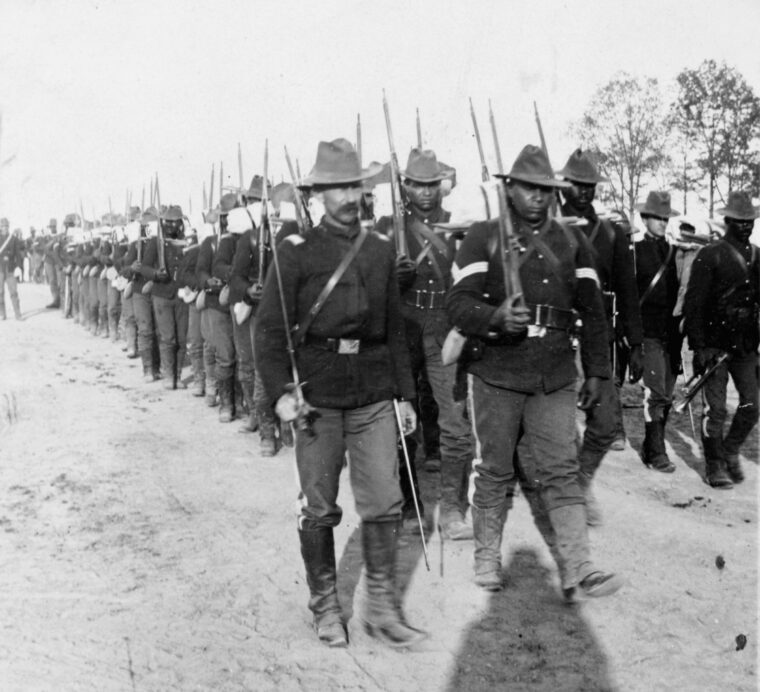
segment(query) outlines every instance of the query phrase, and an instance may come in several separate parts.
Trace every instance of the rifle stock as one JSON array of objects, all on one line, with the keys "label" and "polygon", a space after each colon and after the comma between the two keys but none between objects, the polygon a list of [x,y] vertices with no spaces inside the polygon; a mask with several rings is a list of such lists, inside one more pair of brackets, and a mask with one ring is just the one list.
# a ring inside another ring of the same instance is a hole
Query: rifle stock
[{"label": "rifle stock", "polygon": [[300,175],[296,176],[296,171],[293,166],[292,161],[286,146],[285,145],[284,150],[286,161],[292,181],[296,203],[295,208],[296,218],[301,234],[313,227],[313,223],[310,216],[307,203],[299,186],[301,182]]}]

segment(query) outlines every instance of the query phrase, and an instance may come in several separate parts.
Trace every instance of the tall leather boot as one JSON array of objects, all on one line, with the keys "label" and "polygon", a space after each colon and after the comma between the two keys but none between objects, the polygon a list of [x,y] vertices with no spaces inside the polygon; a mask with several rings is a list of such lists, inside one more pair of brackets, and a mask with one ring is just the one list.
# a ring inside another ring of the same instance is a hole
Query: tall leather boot
[{"label": "tall leather boot", "polygon": [[254,397],[254,382],[252,378],[251,380],[241,381],[241,383],[245,405],[247,409],[247,417],[242,430],[248,432],[255,432],[258,428],[258,421],[255,408]]},{"label": "tall leather boot", "polygon": [[596,569],[591,561],[587,529],[585,508],[583,504],[573,504],[550,509],[548,513],[556,538],[557,553],[561,562],[562,588],[567,603],[575,603],[579,596],[600,597],[614,594],[623,584],[623,579],[619,576]]},{"label": "tall leather boot", "polygon": [[338,599],[333,529],[328,526],[308,529],[299,529],[301,552],[305,567],[310,596],[308,607],[312,611],[314,618],[314,628],[320,641],[332,648],[345,648],[348,644],[347,632]]},{"label": "tall leather boot", "polygon": [[16,295],[11,295],[11,300],[15,318],[17,320],[22,320],[22,313],[20,307],[20,303],[18,294],[14,294]]},{"label": "tall leather boot", "polygon": [[280,441],[276,433],[277,428],[276,423],[276,419],[267,417],[266,418],[258,417],[260,439],[259,450],[261,457],[271,457],[276,455],[280,448]]},{"label": "tall leather boot", "polygon": [[558,568],[561,581],[564,585],[565,580],[564,563],[557,548],[557,537],[551,522],[548,511],[538,488],[527,483],[523,482],[521,485],[523,493],[531,511],[535,525],[545,542]]},{"label": "tall leather boot", "polygon": [[181,348],[176,351],[176,389],[187,389],[187,384],[183,381],[182,372],[188,360],[187,352],[185,348]]},{"label": "tall leather boot", "polygon": [[206,391],[205,387],[206,383],[206,377],[202,358],[196,358],[192,358],[191,365],[193,376],[192,395],[198,397],[203,397]]},{"label": "tall leather boot", "polygon": [[740,407],[735,414],[728,432],[723,442],[724,458],[728,474],[733,482],[737,484],[743,482],[744,476],[739,458],[739,449],[757,423],[757,411],[748,407]]},{"label": "tall leather boot", "polygon": [[665,430],[665,424],[664,420],[653,421],[645,422],[645,437],[643,445],[641,457],[644,464],[648,467],[664,473],[671,473],[675,471],[675,467],[669,459],[666,453],[664,432]]},{"label": "tall leather boot", "polygon": [[501,550],[502,534],[507,512],[504,504],[498,507],[482,509],[472,504],[471,509],[473,525],[475,584],[488,591],[500,591],[503,587],[503,582],[501,558]]},{"label": "tall leather boot", "polygon": [[393,648],[401,648],[413,646],[426,638],[428,633],[408,625],[396,597],[395,582],[395,575],[397,540],[400,527],[400,521],[389,522],[362,522],[362,545],[366,572],[367,594],[367,603],[364,623],[367,633]]},{"label": "tall leather boot", "polygon": [[175,374],[176,364],[176,355],[173,347],[169,346],[162,346],[160,350],[160,371],[163,382],[164,389],[171,390],[176,389],[176,378]]},{"label": "tall leather boot", "polygon": [[722,489],[729,489],[734,486],[726,471],[725,466],[725,460],[723,454],[722,438],[709,437],[702,435],[702,442],[705,456],[706,474],[706,481],[712,487]]},{"label": "tall leather boot", "polygon": [[219,397],[220,401],[219,420],[220,423],[227,423],[232,421],[235,415],[234,404],[233,378],[227,378],[218,380]]},{"label": "tall leather boot", "polygon": [[205,365],[205,402],[207,406],[214,407],[218,405],[219,384],[216,377],[215,367],[207,363]]}]

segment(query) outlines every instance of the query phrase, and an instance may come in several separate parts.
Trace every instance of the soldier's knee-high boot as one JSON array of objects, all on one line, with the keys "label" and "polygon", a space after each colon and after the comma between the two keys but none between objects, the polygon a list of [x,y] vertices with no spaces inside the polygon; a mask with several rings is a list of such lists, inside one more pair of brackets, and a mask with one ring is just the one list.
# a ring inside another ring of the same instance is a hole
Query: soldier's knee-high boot
[{"label": "soldier's knee-high boot", "polygon": [[254,395],[254,379],[241,381],[244,401],[247,409],[247,418],[243,428],[246,432],[255,432],[258,428],[258,421],[255,408]]},{"label": "soldier's knee-high boot", "polygon": [[473,527],[475,574],[474,581],[479,586],[488,591],[498,591],[502,589],[503,585],[501,554],[502,533],[507,513],[507,506],[505,502],[495,508],[479,508],[473,504],[471,508]]},{"label": "soldier's knee-high boot", "polygon": [[669,459],[666,452],[665,443],[665,420],[657,420],[653,421],[645,422],[645,437],[643,445],[641,457],[644,464],[649,468],[666,473],[671,473],[675,471],[675,467]]},{"label": "soldier's knee-high boot", "polygon": [[144,350],[139,353],[142,362],[143,370],[143,378],[145,382],[152,382],[158,379],[154,370],[152,350],[148,349],[149,350]]},{"label": "soldier's knee-high boot", "polygon": [[172,390],[176,388],[176,381],[175,371],[177,366],[175,348],[171,345],[162,345],[160,348],[160,373],[164,388],[168,390]]},{"label": "soldier's knee-high boot", "polygon": [[192,392],[193,396],[200,397],[204,396],[206,391],[206,377],[204,365],[202,357],[194,357],[191,361],[191,365],[193,377]]},{"label": "soldier's knee-high boot", "polygon": [[556,537],[556,547],[562,581],[563,592],[567,601],[572,603],[580,595],[591,597],[599,597],[614,594],[623,584],[623,579],[617,575],[597,570],[591,561],[587,529],[585,508],[583,504],[573,504],[554,508],[547,511]]},{"label": "soldier's knee-high boot", "polygon": [[364,618],[365,630],[371,635],[393,648],[409,647],[428,637],[426,633],[411,626],[406,622],[396,597],[395,576],[397,541],[400,525],[398,521],[388,522],[362,522],[362,545],[366,571],[367,599],[366,612]]},{"label": "soldier's knee-high boot", "polygon": [[235,415],[234,402],[234,384],[232,376],[227,378],[218,380],[218,387],[220,403],[219,418],[219,422],[226,423],[233,421]]},{"label": "soldier's knee-high boot", "polygon": [[21,313],[19,297],[17,293],[11,293],[11,300],[14,313],[15,319],[20,320],[22,317],[22,313]]},{"label": "soldier's knee-high boot", "polygon": [[758,417],[758,409],[754,406],[740,406],[737,410],[732,421],[728,432],[723,442],[724,457],[728,474],[733,482],[737,484],[744,480],[744,476],[739,458],[739,449],[757,423]]},{"label": "soldier's knee-high boot", "polygon": [[333,648],[348,646],[348,639],[337,594],[337,585],[333,529],[328,526],[308,529],[299,529],[301,552],[305,567],[308,586],[310,591],[309,608],[314,616],[314,627],[320,641]]},{"label": "soldier's knee-high boot", "polygon": [[702,442],[705,456],[706,474],[706,481],[712,487],[724,489],[729,489],[734,486],[726,471],[722,438],[720,437],[710,437],[702,435]]}]

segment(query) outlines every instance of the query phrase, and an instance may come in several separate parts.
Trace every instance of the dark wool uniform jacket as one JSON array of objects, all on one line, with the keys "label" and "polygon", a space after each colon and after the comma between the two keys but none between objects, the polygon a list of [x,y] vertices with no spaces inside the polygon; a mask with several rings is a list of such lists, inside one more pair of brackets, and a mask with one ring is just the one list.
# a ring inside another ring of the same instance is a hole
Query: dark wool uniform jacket
[{"label": "dark wool uniform jacket", "polygon": [[[617,332],[626,338],[629,346],[641,345],[643,336],[633,255],[627,235],[622,229],[605,219],[594,217],[582,218],[577,226],[589,240],[593,248],[593,254],[602,291],[615,293],[616,307],[619,317]],[[610,339],[614,338],[611,310],[607,309],[608,325]],[[573,210],[566,205],[563,209],[564,214],[571,215]]]},{"label": "dark wool uniform jacket", "polygon": [[[575,382],[577,378],[575,355],[567,331],[559,329],[547,329],[544,336],[524,336],[494,335],[490,322],[497,308],[505,299],[504,277],[498,249],[498,220],[475,223],[467,234],[457,254],[453,270],[454,284],[447,295],[447,307],[452,323],[465,334],[479,337],[485,340],[482,359],[469,363],[468,371],[492,386],[528,393],[539,391],[550,393]],[[583,322],[581,334],[581,355],[585,377],[610,378],[610,364],[606,320],[591,248],[585,236],[575,227],[564,228],[554,220],[547,222],[540,231],[520,228],[515,221],[515,236],[537,233],[559,261],[558,272],[553,269],[549,260],[538,250],[532,251],[522,263],[519,271],[526,303],[535,305],[542,304],[566,310],[576,309]]]},{"label": "dark wool uniform jacket", "polygon": [[200,246],[196,244],[184,249],[177,275],[177,280],[180,287],[186,286],[194,290],[199,290],[195,268],[196,269],[197,262]]},{"label": "dark wool uniform jacket", "polygon": [[[23,267],[23,262],[25,246],[22,240],[15,236],[10,236],[10,239],[0,255],[0,266],[11,272],[17,267]],[[0,238],[0,247],[4,246],[8,236]]]},{"label": "dark wool uniform jacket", "polygon": [[[237,244],[232,262],[232,273],[229,281],[230,289],[230,301],[233,305],[238,302],[242,301],[249,305],[254,306],[254,302],[247,293],[247,290],[259,280],[259,252],[256,238],[257,230],[248,230],[242,234]],[[276,242],[278,247],[288,235],[299,234],[298,224],[294,221],[285,221],[276,235]]]},{"label": "dark wool uniform jacket", "polygon": [[759,249],[752,244],[742,245],[731,237],[701,248],[694,260],[684,304],[685,329],[691,350],[710,347],[728,351],[736,355],[744,355],[756,351],[760,340],[758,332],[758,307],[760,288],[760,270]]},{"label": "dark wool uniform jacket", "polygon": [[[371,232],[309,328],[306,342],[296,348],[296,358],[306,400],[314,406],[341,409],[351,409],[399,397],[412,401],[416,395],[407,349],[395,270],[395,248],[388,239],[375,232]],[[303,322],[316,299],[353,243],[359,231],[358,224],[349,230],[332,227],[324,218],[319,225],[300,236],[289,235],[277,248],[290,329]],[[275,402],[293,379],[286,347],[285,329],[275,270],[267,274],[261,302],[256,315],[255,356],[267,394]],[[358,354],[340,354],[318,345],[310,345],[308,335],[320,339],[333,338],[360,339],[363,345]]]},{"label": "dark wool uniform jacket", "polygon": [[174,299],[180,286],[178,279],[178,271],[182,258],[182,245],[177,242],[172,242],[167,239],[163,239],[164,247],[165,268],[168,274],[168,281],[160,282],[155,279],[160,268],[158,252],[158,241],[157,237],[151,237],[147,241],[142,262],[141,274],[148,280],[154,281],[151,291],[151,295],[167,299]]},{"label": "dark wool uniform jacket", "polygon": [[[673,251],[664,272],[641,306],[641,314],[643,333],[645,337],[669,341],[674,338],[674,322],[673,311],[677,300],[679,284],[675,259],[675,251]],[[652,280],[667,257],[671,246],[665,238],[656,238],[646,233],[644,238],[635,244],[636,270],[639,298],[645,294]]]},{"label": "dark wool uniform jacket", "polygon": [[124,269],[123,274],[133,280],[133,292],[141,291],[147,280],[140,272],[135,272],[131,269],[131,265],[138,259],[138,244],[140,244],[140,252],[141,262],[144,261],[145,253],[145,248],[148,238],[141,237],[140,239],[131,243],[124,261]]},{"label": "dark wool uniform jacket", "polygon": [[200,246],[196,268],[196,276],[198,284],[200,290],[206,290],[206,297],[205,302],[206,308],[212,308],[224,313],[229,314],[230,306],[221,306],[219,303],[219,288],[215,288],[210,290],[206,288],[207,282],[212,276],[212,266],[217,243],[217,237],[213,235],[204,239]]}]

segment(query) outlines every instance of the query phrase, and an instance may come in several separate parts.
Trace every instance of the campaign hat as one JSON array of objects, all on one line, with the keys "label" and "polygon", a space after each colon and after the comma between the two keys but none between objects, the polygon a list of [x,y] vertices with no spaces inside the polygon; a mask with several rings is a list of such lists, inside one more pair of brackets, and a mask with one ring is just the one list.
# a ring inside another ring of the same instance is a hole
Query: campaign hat
[{"label": "campaign hat", "polygon": [[5,228],[9,228],[9,221],[7,218],[3,217],[4,218],[0,218],[0,227]]},{"label": "campaign hat", "polygon": [[142,214],[140,219],[141,225],[146,225],[149,223],[154,222],[158,220],[158,212],[155,206],[148,206]]},{"label": "campaign hat", "polygon": [[[259,200],[263,198],[263,175],[255,174],[252,179],[248,191],[244,194],[249,198],[255,198]],[[268,183],[267,188],[268,193],[271,195],[272,189],[271,183]]]},{"label": "campaign hat", "polygon": [[729,193],[728,204],[724,207],[717,210],[717,213],[725,217],[738,220],[753,220],[760,217],[760,208],[753,205],[750,194],[745,191],[733,191]]},{"label": "campaign hat", "polygon": [[179,221],[183,219],[183,213],[181,207],[178,205],[170,205],[161,215],[161,219],[164,221]]},{"label": "campaign hat", "polygon": [[129,221],[134,221],[139,219],[141,214],[141,210],[139,206],[130,206],[128,215],[129,217]]},{"label": "campaign hat", "polygon": [[226,193],[221,197],[219,205],[219,211],[221,215],[227,214],[233,209],[240,205],[237,193]]},{"label": "campaign hat", "polygon": [[570,156],[565,166],[562,170],[558,171],[558,175],[570,181],[585,184],[592,185],[609,182],[608,178],[600,174],[589,152],[585,152],[578,148]]},{"label": "campaign hat", "polygon": [[496,174],[496,177],[501,177],[511,181],[524,182],[547,187],[566,188],[571,184],[556,178],[547,156],[541,148],[530,144],[524,147],[514,162],[511,171],[505,174]]},{"label": "campaign hat", "polygon": [[647,216],[652,216],[664,219],[679,216],[679,213],[671,208],[671,196],[669,192],[665,191],[650,191],[647,197],[646,202],[635,205],[636,210],[642,215]]},{"label": "campaign hat", "polygon": [[422,149],[418,147],[413,147],[410,152],[406,167],[401,173],[402,177],[409,180],[420,183],[435,183],[450,177],[450,172],[437,159],[435,152],[429,149]]},{"label": "campaign hat", "polygon": [[358,183],[379,173],[382,167],[378,164],[371,164],[365,169],[361,167],[356,150],[348,140],[340,138],[329,142],[323,141],[319,142],[316,161],[310,172],[301,182],[301,187],[324,186],[340,186],[351,183]]}]

